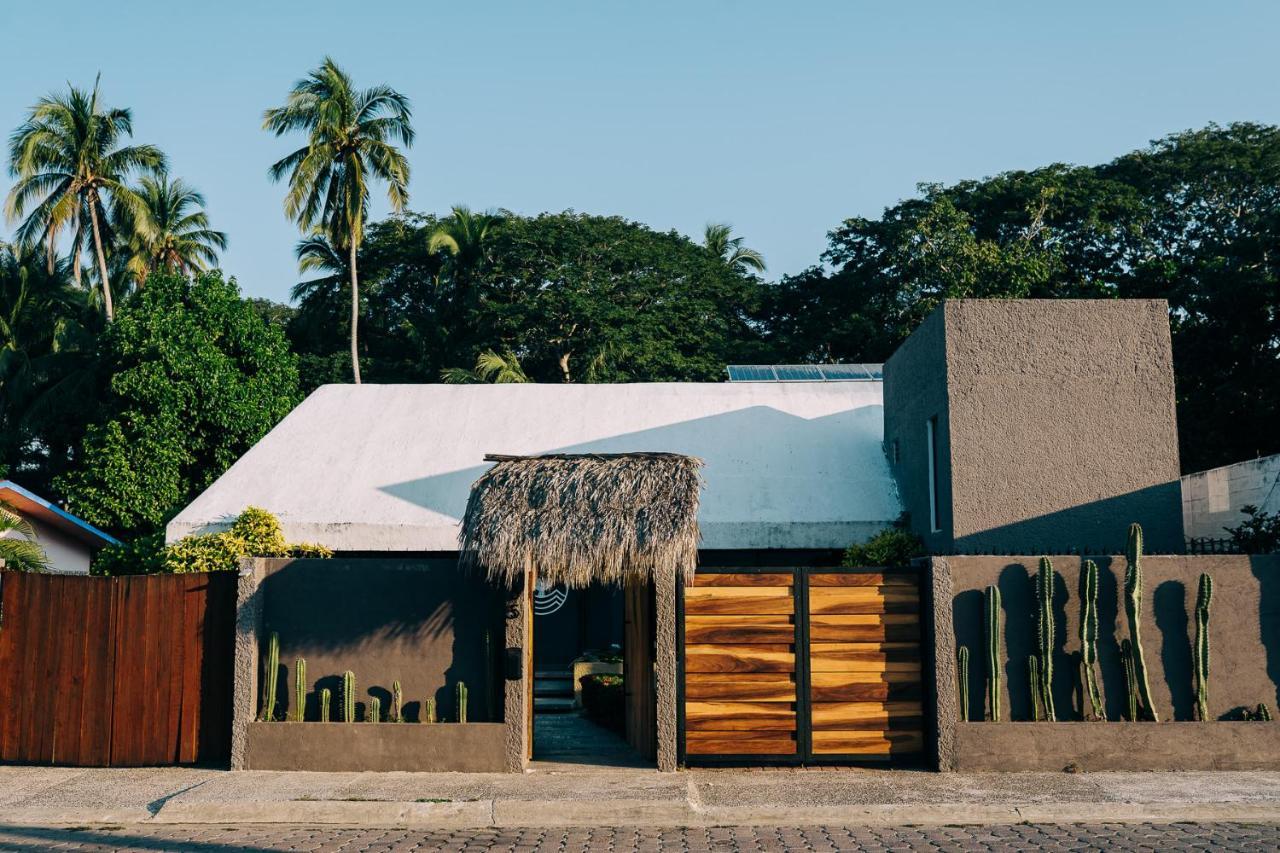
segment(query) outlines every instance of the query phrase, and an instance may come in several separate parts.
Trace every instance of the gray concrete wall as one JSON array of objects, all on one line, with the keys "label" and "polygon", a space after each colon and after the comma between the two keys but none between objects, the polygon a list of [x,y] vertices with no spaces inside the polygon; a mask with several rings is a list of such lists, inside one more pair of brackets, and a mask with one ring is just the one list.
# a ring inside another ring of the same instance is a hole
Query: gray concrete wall
[{"label": "gray concrete wall", "polygon": [[388,724],[374,725],[334,723],[318,723],[256,722],[249,725],[247,736],[250,760],[245,769],[258,770],[339,772],[352,771],[377,772],[454,772],[491,773],[505,771],[505,726],[496,723]]},{"label": "gray concrete wall", "polygon": [[1189,538],[1226,538],[1226,528],[1238,526],[1245,518],[1240,507],[1253,505],[1266,512],[1280,513],[1280,453],[1187,475],[1181,478],[1181,487],[1184,533]]},{"label": "gray concrete wall", "polygon": [[[896,439],[899,458],[894,471],[914,528],[924,535],[933,552],[1053,553],[1121,550],[1129,522],[1143,523],[1151,552],[1180,553],[1183,549],[1175,404],[1167,304],[1160,300],[958,300],[942,304],[886,363],[886,444],[891,460]],[[946,418],[938,483],[943,492],[942,534],[928,532],[926,418],[937,411]],[[945,402],[939,399],[938,381],[945,381]]]},{"label": "gray concrete wall", "polygon": [[[1153,700],[1163,722],[1192,720],[1195,698],[1191,650],[1195,632],[1194,609],[1198,576],[1204,571],[1214,579],[1210,626],[1211,656],[1209,687],[1210,716],[1215,720],[1229,719],[1242,707],[1266,703],[1273,709],[1280,707],[1280,557],[1210,556],[1149,556],[1144,558],[1143,642]],[[930,559],[937,734],[935,742],[940,769],[994,769],[965,756],[965,749],[989,748],[994,732],[973,736],[967,748],[956,739],[964,727],[984,725],[959,723],[956,659],[957,646],[969,647],[969,720],[984,719],[986,688],[983,590],[990,584],[1001,589],[1003,609],[1001,644],[1003,722],[1025,721],[1031,717],[1026,659],[1036,652],[1034,579],[1037,558],[956,556]],[[1078,650],[1080,558],[1056,557],[1054,695],[1059,721],[1082,720]],[[1120,721],[1126,704],[1126,692],[1118,642],[1129,636],[1123,601],[1124,558],[1103,556],[1092,558],[1099,564],[1099,676],[1108,720]],[[1094,737],[1110,736],[1124,728],[1099,723],[1086,728]],[[1147,768],[1141,755],[1130,756],[1130,769],[1159,769],[1157,759]],[[1020,738],[1031,726],[1013,726]],[[1007,769],[1025,769],[1012,758]],[[1010,741],[1002,750],[1013,751],[1019,742]],[[1123,738],[1114,741],[1115,749],[1124,751]]]}]

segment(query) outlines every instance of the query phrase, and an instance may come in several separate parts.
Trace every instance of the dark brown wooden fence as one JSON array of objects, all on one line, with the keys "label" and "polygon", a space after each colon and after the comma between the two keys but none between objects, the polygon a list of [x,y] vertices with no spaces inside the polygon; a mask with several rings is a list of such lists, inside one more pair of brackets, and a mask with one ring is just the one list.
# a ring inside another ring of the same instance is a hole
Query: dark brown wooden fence
[{"label": "dark brown wooden fence", "polygon": [[0,761],[91,766],[142,766],[219,762],[229,756],[236,577],[234,573],[147,576],[109,578],[0,572]]}]

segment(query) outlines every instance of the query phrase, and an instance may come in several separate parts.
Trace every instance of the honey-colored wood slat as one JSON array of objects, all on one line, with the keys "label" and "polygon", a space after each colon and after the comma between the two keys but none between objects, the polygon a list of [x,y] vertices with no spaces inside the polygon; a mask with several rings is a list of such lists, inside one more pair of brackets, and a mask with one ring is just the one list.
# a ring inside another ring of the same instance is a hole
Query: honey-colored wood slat
[{"label": "honey-colored wood slat", "polygon": [[789,587],[793,585],[794,577],[791,573],[699,573],[695,575],[693,587]]},{"label": "honey-colored wood slat", "polygon": [[707,701],[726,700],[788,702],[796,701],[797,695],[795,680],[787,674],[774,674],[743,673],[730,675],[710,674],[686,674],[685,697],[687,701]]},{"label": "honey-colored wood slat", "polygon": [[810,574],[809,587],[908,587],[914,589],[919,588],[919,576],[911,573],[838,573]]},{"label": "honey-colored wood slat", "polygon": [[858,588],[841,587],[837,588],[815,588],[809,590],[809,611],[811,615],[865,614],[915,614],[919,607],[918,594],[913,589],[880,588],[876,587]]},{"label": "honey-colored wood slat", "polygon": [[921,752],[923,748],[923,735],[921,731],[882,732],[834,731],[816,731],[811,735],[814,754],[835,754],[864,755],[868,757],[882,756],[887,758]]},{"label": "honey-colored wood slat", "polygon": [[743,731],[747,732],[794,731],[797,725],[796,712],[793,703],[779,702],[685,702],[686,731]]},{"label": "honey-colored wood slat", "polygon": [[687,673],[773,672],[793,672],[795,668],[794,646],[781,644],[737,645],[714,645],[694,644],[686,646],[686,656],[685,669]]},{"label": "honey-colored wood slat", "polygon": [[919,728],[922,712],[922,702],[816,702],[811,705],[813,730],[847,729],[852,730],[902,728]]},{"label": "honey-colored wood slat", "polygon": [[919,673],[921,668],[919,647],[881,651],[876,644],[858,643],[812,643],[810,647],[810,663],[812,672],[902,672]]},{"label": "honey-colored wood slat", "polygon": [[730,732],[687,732],[686,737],[686,755],[794,755],[797,750],[795,736],[790,733],[781,733],[747,736],[742,733]]},{"label": "honey-colored wood slat", "polygon": [[924,694],[918,678],[911,674],[903,674],[904,680],[897,682],[884,680],[880,674],[829,672],[815,672],[810,676],[810,695],[813,702],[875,702],[920,700]]},{"label": "honey-colored wood slat", "polygon": [[790,587],[696,587],[685,590],[685,615],[747,615],[792,614],[794,610],[794,597]]},{"label": "honey-colored wood slat", "polygon": [[686,616],[685,627],[685,643],[705,644],[762,643],[792,643],[795,637],[795,625],[791,616],[783,615],[738,615],[734,616]]},{"label": "honey-colored wood slat", "polygon": [[810,642],[914,642],[920,639],[920,629],[917,616],[905,614],[866,614],[858,615],[811,616],[809,626]]}]

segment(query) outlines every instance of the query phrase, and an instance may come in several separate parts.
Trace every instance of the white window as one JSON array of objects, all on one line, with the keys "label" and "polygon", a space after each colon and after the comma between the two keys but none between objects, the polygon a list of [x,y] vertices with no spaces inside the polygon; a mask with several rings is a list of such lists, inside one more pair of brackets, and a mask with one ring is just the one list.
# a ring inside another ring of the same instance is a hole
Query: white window
[{"label": "white window", "polygon": [[937,426],[937,417],[933,416],[926,421],[928,452],[928,475],[930,530],[934,533],[941,532],[940,521],[940,498],[937,480],[937,474],[939,462],[938,453]]}]

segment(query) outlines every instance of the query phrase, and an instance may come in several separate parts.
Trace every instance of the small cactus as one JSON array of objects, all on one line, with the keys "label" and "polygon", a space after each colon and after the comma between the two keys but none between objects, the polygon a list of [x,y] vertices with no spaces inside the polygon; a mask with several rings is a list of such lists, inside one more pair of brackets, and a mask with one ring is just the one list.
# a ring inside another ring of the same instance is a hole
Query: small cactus
[{"label": "small cactus", "polygon": [[399,680],[394,680],[392,688],[392,706],[390,710],[389,722],[398,723],[403,722],[403,697],[401,683]]},{"label": "small cactus", "polygon": [[1195,676],[1197,718],[1202,721],[1209,721],[1208,700],[1208,690],[1210,659],[1210,643],[1208,630],[1210,617],[1210,609],[1213,587],[1211,576],[1203,572],[1199,577],[1197,600],[1195,608],[1196,634],[1195,646],[1193,652]]},{"label": "small cactus", "polygon": [[367,705],[366,716],[366,722],[377,723],[381,721],[381,705],[379,696],[371,697]]},{"label": "small cactus", "polygon": [[436,709],[436,700],[433,698],[427,698],[423,704],[422,722],[427,723],[433,723],[437,722]]},{"label": "small cactus", "polygon": [[262,720],[267,722],[274,721],[277,701],[279,658],[279,633],[274,631],[269,635],[267,658],[265,665],[265,679],[262,706]]},{"label": "small cactus", "polygon": [[1093,720],[1105,720],[1105,710],[1102,700],[1097,677],[1097,642],[1099,631],[1097,605],[1098,583],[1098,566],[1093,560],[1085,560],[1082,569],[1082,594],[1081,599],[1082,609],[1079,634],[1081,647],[1081,662],[1083,691],[1089,702]]},{"label": "small cactus", "polygon": [[1129,624],[1135,685],[1142,713],[1151,721],[1158,722],[1159,718],[1153,703],[1141,638],[1141,622],[1143,579],[1141,560],[1143,553],[1143,534],[1140,525],[1133,523],[1130,527],[1126,551],[1126,578],[1125,583],[1126,613]]},{"label": "small cactus", "polygon": [[1036,656],[1028,656],[1028,671],[1029,685],[1032,702],[1032,720],[1038,722],[1043,720],[1042,699],[1039,668]]},{"label": "small cactus", "polygon": [[1135,722],[1138,718],[1138,693],[1132,643],[1127,638],[1120,642],[1120,652],[1125,676],[1127,704],[1127,719]]},{"label": "small cactus", "polygon": [[457,696],[457,704],[458,722],[463,724],[467,723],[468,688],[464,682],[459,681],[456,688]]},{"label": "small cactus", "polygon": [[1272,721],[1272,717],[1268,705],[1264,703],[1258,703],[1255,713],[1255,718],[1260,721]]},{"label": "small cactus", "polygon": [[355,723],[355,677],[353,672],[349,670],[343,674],[343,718],[346,723]]},{"label": "small cactus", "polygon": [[297,722],[303,722],[305,717],[305,709],[307,682],[306,667],[306,659],[298,658],[295,662],[295,676],[294,705],[292,719]]},{"label": "small cactus", "polygon": [[958,687],[959,717],[960,721],[967,722],[969,718],[969,651],[967,647],[961,646],[957,653]]},{"label": "small cactus", "polygon": [[1055,630],[1053,602],[1055,572],[1049,557],[1042,557],[1036,579],[1038,609],[1037,630],[1039,653],[1039,687],[1042,699],[1044,719],[1051,722],[1056,721],[1056,715],[1052,690],[1053,670],[1053,650]]},{"label": "small cactus", "polygon": [[987,646],[986,655],[987,689],[991,720],[997,722],[1001,719],[1001,675],[1000,642],[1002,611],[1001,595],[997,586],[987,586],[985,594],[985,626]]},{"label": "small cactus", "polygon": [[330,714],[331,692],[329,688],[323,688],[320,693],[320,722],[326,723],[330,722]]}]

